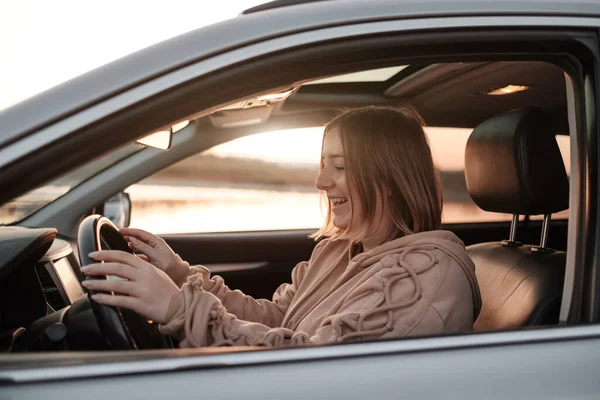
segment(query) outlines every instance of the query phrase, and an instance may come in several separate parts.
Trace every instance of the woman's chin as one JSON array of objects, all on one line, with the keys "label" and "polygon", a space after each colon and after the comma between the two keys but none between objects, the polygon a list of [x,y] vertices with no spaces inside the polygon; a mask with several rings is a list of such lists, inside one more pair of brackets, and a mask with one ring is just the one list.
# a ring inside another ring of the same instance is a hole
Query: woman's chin
[{"label": "woman's chin", "polygon": [[337,228],[341,230],[343,230],[347,228],[348,227],[348,223],[347,219],[340,217],[335,217],[334,215],[333,221],[333,225]]}]

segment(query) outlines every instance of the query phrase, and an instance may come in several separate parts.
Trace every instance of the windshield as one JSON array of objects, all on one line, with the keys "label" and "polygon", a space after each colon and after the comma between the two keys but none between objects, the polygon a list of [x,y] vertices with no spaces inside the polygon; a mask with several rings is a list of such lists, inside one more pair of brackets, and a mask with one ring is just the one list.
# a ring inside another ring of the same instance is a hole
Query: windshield
[{"label": "windshield", "polygon": [[11,201],[0,206],[0,224],[6,225],[18,222],[32,214],[65,194],[76,186],[114,164],[142,149],[142,146],[134,144],[129,144],[98,159],[94,160],[75,170],[52,181],[44,186],[35,189]]}]

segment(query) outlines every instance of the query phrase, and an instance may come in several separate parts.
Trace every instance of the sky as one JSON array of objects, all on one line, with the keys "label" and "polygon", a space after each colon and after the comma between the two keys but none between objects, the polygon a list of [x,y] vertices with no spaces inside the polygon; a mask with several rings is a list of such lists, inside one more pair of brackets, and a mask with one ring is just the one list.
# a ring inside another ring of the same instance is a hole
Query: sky
[{"label": "sky", "polygon": [[106,0],[102,1],[74,0],[0,0],[0,52],[2,61],[0,65],[0,111],[49,88],[136,51],[180,34],[236,16],[243,10],[262,3],[267,0],[229,0],[215,3],[204,0]]}]

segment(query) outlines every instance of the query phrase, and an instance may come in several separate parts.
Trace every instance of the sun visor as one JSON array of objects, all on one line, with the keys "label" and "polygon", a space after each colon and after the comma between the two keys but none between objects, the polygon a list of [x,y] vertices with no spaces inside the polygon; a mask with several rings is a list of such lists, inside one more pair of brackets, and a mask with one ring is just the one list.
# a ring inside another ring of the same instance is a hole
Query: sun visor
[{"label": "sun visor", "polygon": [[217,111],[209,115],[212,125],[218,128],[231,128],[261,124],[267,122],[274,110],[280,107],[286,99],[292,95],[297,89],[296,87],[286,88],[286,89],[261,95],[248,99],[235,102],[227,105],[221,108]]},{"label": "sun visor", "polygon": [[218,111],[210,115],[209,117],[214,127],[221,128],[230,128],[254,125],[260,124],[266,122],[271,115],[275,107],[271,105],[270,106],[266,106],[244,109]]}]

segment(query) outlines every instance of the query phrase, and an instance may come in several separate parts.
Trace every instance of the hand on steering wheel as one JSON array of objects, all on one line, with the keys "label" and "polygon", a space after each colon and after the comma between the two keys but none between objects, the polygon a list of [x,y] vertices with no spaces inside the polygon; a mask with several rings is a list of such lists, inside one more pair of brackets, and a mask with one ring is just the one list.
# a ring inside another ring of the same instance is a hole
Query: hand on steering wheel
[{"label": "hand on steering wheel", "polygon": [[102,262],[85,266],[80,270],[86,275],[106,275],[117,276],[127,280],[86,280],[81,284],[89,289],[106,292],[114,292],[115,295],[97,293],[92,295],[92,299],[102,304],[129,309],[157,323],[164,323],[171,299],[180,290],[166,273],[156,268],[151,264],[129,253],[116,250],[106,250],[88,254],[93,259]]},{"label": "hand on steering wheel", "polygon": [[119,231],[129,241],[131,249],[137,253],[142,253],[139,257],[165,272],[171,279],[177,283],[181,276],[186,276],[189,267],[169,246],[163,239],[149,232],[140,229],[130,228],[123,228]]},{"label": "hand on steering wheel", "polygon": [[[96,320],[109,348],[114,349],[140,349],[173,348],[170,338],[160,334],[155,324],[148,321],[148,316],[159,321],[161,312],[157,312],[155,296],[158,286],[163,296],[157,296],[163,299],[171,293],[169,289],[177,291],[178,289],[163,272],[134,256],[127,242],[111,221],[101,215],[92,215],[85,218],[80,224],[78,234],[78,249],[82,270],[87,272],[84,282],[94,281],[94,283],[82,283],[89,292],[90,298],[85,299],[89,302]],[[88,255],[106,249],[98,259],[110,261],[104,264],[97,264],[97,260]],[[141,310],[141,314],[129,309],[133,299],[140,299],[135,295],[141,295],[143,300],[135,301],[135,310]],[[109,276],[131,277],[132,281],[108,279]],[[123,304],[123,294],[130,294],[131,299],[127,299]],[[147,303],[145,308],[140,308],[141,301]],[[116,303],[107,297],[117,297]],[[136,262],[121,263],[124,259]],[[95,292],[96,290],[109,291],[102,293]],[[154,300],[148,304],[150,297]],[[86,271],[88,265],[93,266]],[[112,295],[116,292],[117,296]]]}]

